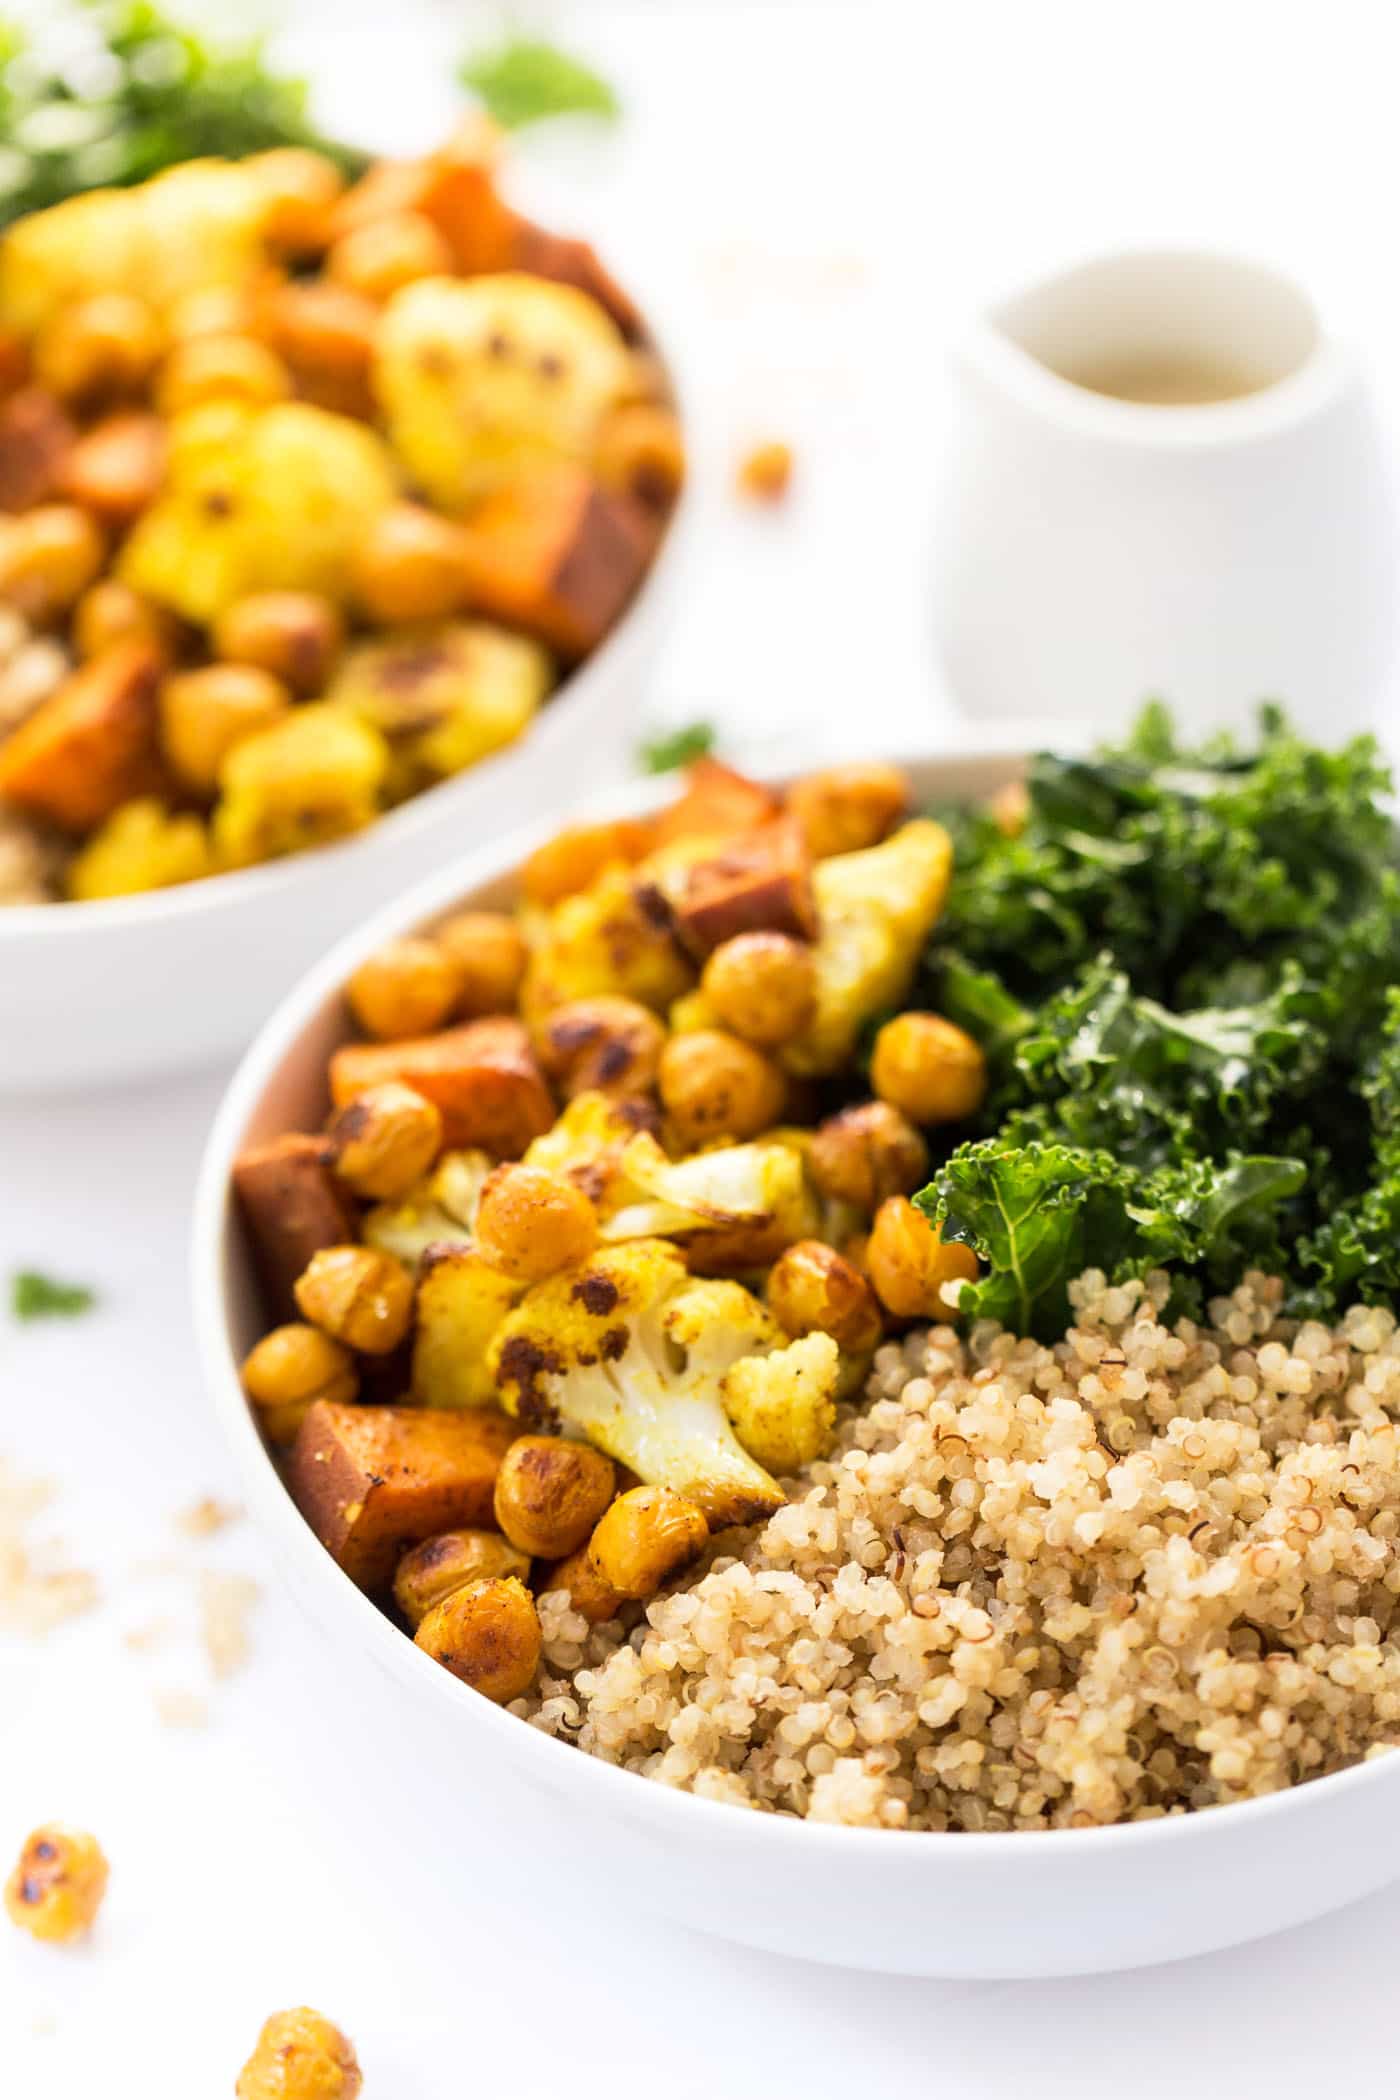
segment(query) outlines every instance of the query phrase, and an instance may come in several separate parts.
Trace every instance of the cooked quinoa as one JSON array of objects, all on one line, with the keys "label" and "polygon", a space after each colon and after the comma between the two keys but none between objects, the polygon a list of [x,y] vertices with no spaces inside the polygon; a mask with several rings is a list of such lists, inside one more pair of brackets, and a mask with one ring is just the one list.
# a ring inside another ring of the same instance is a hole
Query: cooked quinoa
[{"label": "cooked quinoa", "polygon": [[1075,1324],[1051,1347],[991,1328],[922,1330],[878,1352],[862,1406],[845,1414],[833,1452],[793,1482],[793,1499],[753,1534],[728,1533],[685,1585],[652,1601],[639,1623],[589,1627],[561,1591],[540,1598],[545,1654],[537,1689],[510,1710],[610,1762],[713,1799],[835,1823],[921,1830],[1022,1830],[1148,1819],[1257,1795],[1339,1768],[1400,1742],[1400,1641],[1391,1639],[1400,1578],[1400,1337],[1389,1311],[1357,1306],[1334,1327],[1281,1319],[1282,1282],[1256,1274],[1209,1307],[1209,1325],[1164,1322],[1168,1277],[1112,1287],[1091,1270],[1070,1289]]}]

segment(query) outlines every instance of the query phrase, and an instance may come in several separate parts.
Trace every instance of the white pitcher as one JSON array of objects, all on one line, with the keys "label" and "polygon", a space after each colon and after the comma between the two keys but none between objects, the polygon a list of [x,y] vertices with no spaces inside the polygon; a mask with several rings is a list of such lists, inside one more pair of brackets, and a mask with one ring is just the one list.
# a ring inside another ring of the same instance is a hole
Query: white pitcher
[{"label": "white pitcher", "polygon": [[1069,270],[1000,305],[968,336],[957,358],[963,393],[940,519],[939,634],[952,693],[969,711],[1073,719],[1112,734],[1146,696],[1163,696],[1190,729],[1248,726],[1261,699],[1280,700],[1302,728],[1324,737],[1382,723],[1396,635],[1396,543],[1390,482],[1365,383],[1351,354],[1326,336],[1306,295],[1272,270],[1208,253],[1164,251],[1116,255]]}]

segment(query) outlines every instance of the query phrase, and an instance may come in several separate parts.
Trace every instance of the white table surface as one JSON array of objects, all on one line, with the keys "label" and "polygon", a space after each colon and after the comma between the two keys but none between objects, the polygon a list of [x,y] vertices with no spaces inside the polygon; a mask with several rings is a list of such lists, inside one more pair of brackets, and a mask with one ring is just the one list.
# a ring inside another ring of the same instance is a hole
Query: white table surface
[{"label": "white table surface", "polygon": [[[97,1284],[102,1308],[82,1322],[0,1328],[0,1454],[60,1487],[46,1523],[103,1582],[102,1607],[42,1642],[0,1638],[0,1857],[48,1815],[93,1827],[114,1862],[110,1897],[89,1950],[56,1954],[0,1928],[0,2090],[21,2100],[212,2100],[224,2094],[269,2009],[307,2000],[341,2019],[359,2047],[372,2100],[533,2100],[894,2091],[993,2100],[1034,2092],[1310,2096],[1345,2074],[1361,2091],[1392,2083],[1400,1890],[1252,1949],[1114,1979],[969,1987],[863,1977],[752,1954],[612,1910],[607,1889],[549,1888],[529,1835],[431,1774],[380,1684],[331,1656],[278,1590],[249,1524],[192,1545],[172,1522],[198,1496],[236,1492],[199,1388],[186,1308],[186,1203],[220,1078],[213,1073],[148,1091],[0,1106],[0,1274],[29,1265]],[[1379,8],[1239,4],[865,7],[597,3],[542,11],[597,56],[627,91],[627,126],[602,147],[540,142],[521,182],[556,217],[596,229],[672,310],[696,384],[701,513],[688,595],[650,701],[654,720],[714,715],[739,748],[791,751],[987,737],[937,691],[923,582],[937,521],[936,446],[948,403],[940,357],[960,318],[997,288],[1064,257],[1139,237],[1205,239],[1283,261],[1312,285],[1330,320],[1366,342],[1392,423],[1399,390],[1392,70],[1383,60]],[[329,5],[299,9],[291,42],[323,66],[328,109],[389,147],[436,130],[451,106],[440,75],[467,9]],[[247,1670],[212,1688],[193,1631],[198,1567],[223,1567],[264,1580]],[[730,463],[746,438],[792,438],[800,460],[792,503],[773,516],[744,513],[729,494]],[[157,1693],[207,1692],[209,1726],[175,1731],[156,1717]],[[123,1636],[170,1619],[168,1638],[138,1653]],[[1202,1888],[1202,1909],[1229,1905],[1229,1888]]]}]

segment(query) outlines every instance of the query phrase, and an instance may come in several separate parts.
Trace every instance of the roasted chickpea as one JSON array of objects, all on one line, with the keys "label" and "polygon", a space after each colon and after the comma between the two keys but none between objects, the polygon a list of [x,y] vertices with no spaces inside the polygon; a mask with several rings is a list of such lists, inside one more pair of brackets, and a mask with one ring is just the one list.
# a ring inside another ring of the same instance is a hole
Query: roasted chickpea
[{"label": "roasted chickpea", "polygon": [[666,1486],[642,1485],[618,1496],[600,1519],[589,1540],[588,1554],[600,1578],[622,1598],[641,1599],[651,1595],[671,1576],[698,1557],[708,1543],[709,1527],[702,1509]]},{"label": "roasted chickpea", "polygon": [[164,363],[156,385],[156,403],[162,415],[169,419],[208,402],[232,400],[252,406],[263,406],[286,398],[292,390],[287,368],[271,349],[250,335],[204,335],[185,339],[174,347]]},{"label": "roasted chickpea", "polygon": [[349,1350],[315,1326],[290,1322],[275,1329],[258,1342],[243,1362],[241,1376],[245,1392],[258,1410],[263,1432],[274,1445],[292,1443],[310,1406],[319,1399],[339,1403],[353,1402],[358,1390],[358,1377]]},{"label": "roasted chickpea", "polygon": [[306,2006],[271,2015],[262,2028],[257,2046],[240,2073],[236,2085],[236,2100],[357,2100],[364,2083],[352,2043],[325,2016]]},{"label": "roasted chickpea", "polygon": [[394,1596],[401,1612],[415,1630],[429,1611],[468,1582],[511,1575],[526,1582],[530,1569],[530,1554],[519,1549],[498,1532],[481,1529],[459,1529],[431,1538],[412,1548],[399,1561],[394,1580]]},{"label": "roasted chickpea", "polygon": [[311,592],[271,591],[248,595],[229,606],[216,618],[211,636],[215,653],[225,661],[252,666],[281,680],[293,693],[310,697],[324,690],[344,643],[344,620],[332,600]]},{"label": "roasted chickpea", "polygon": [[520,1579],[508,1576],[479,1579],[455,1590],[426,1614],[415,1634],[416,1643],[457,1677],[496,1703],[504,1704],[522,1695],[532,1684],[541,1653],[541,1629],[534,1601]]},{"label": "roasted chickpea", "polygon": [[740,1140],[754,1137],[777,1121],[783,1109],[786,1089],[782,1073],[768,1058],[736,1036],[717,1030],[704,1029],[669,1037],[662,1050],[658,1075],[661,1101],[682,1145],[691,1146],[724,1136]]},{"label": "roasted chickpea", "polygon": [[154,501],[164,481],[167,451],[167,429],[157,416],[138,410],[126,410],[106,416],[78,439],[68,456],[61,478],[64,496],[105,523],[119,527],[128,524]]},{"label": "roasted chickpea", "polygon": [[327,252],[325,267],[329,278],[368,298],[382,303],[405,285],[426,277],[452,275],[454,268],[452,251],[432,220],[419,212],[406,211],[371,220],[345,233]]},{"label": "roasted chickpea", "polygon": [[906,1012],[887,1022],[877,1035],[871,1061],[871,1081],[877,1095],[916,1123],[929,1125],[962,1120],[976,1113],[984,1099],[987,1083],[986,1059],[975,1039],[951,1022],[933,1013]]},{"label": "roasted chickpea", "polygon": [[597,1243],[597,1217],[585,1193],[573,1183],[540,1168],[517,1164],[497,1166],[482,1186],[474,1227],[476,1244],[488,1264],[518,1281],[535,1281],[586,1259]]},{"label": "roasted chickpea", "polygon": [[508,913],[464,910],[435,927],[434,939],[457,964],[459,983],[456,1011],[468,1017],[514,1012],[528,959],[528,947],[518,924]]},{"label": "roasted chickpea", "polygon": [[100,574],[105,557],[105,541],[99,526],[87,512],[75,505],[55,504],[42,506],[16,516],[0,518],[0,599],[37,624],[46,624],[66,614]]},{"label": "roasted chickpea", "polygon": [[587,1090],[622,1097],[645,1094],[656,1084],[667,1033],[662,1023],[646,1006],[621,996],[602,995],[561,1004],[541,1017],[533,1037],[540,1065],[568,1100]]},{"label": "roasted chickpea", "polygon": [[437,1106],[413,1089],[393,1080],[369,1088],[341,1108],[327,1127],[333,1165],[339,1177],[359,1195],[383,1202],[402,1196],[430,1169],[443,1143],[443,1121]]},{"label": "roasted chickpea", "polygon": [[172,675],[164,680],[159,697],[161,743],[170,765],[185,784],[199,794],[214,794],[225,757],[242,741],[280,719],[290,709],[290,697],[284,685],[268,673],[248,665],[218,664]]},{"label": "roasted chickpea", "polygon": [[348,1244],[320,1249],[293,1288],[298,1307],[310,1322],[349,1347],[369,1355],[386,1355],[396,1348],[409,1329],[415,1291],[410,1275],[394,1257],[365,1246]]},{"label": "roasted chickpea", "polygon": [[1014,780],[1007,783],[993,795],[988,805],[989,812],[1002,835],[1014,840],[1024,831],[1030,815],[1030,796],[1024,780]]},{"label": "roasted chickpea", "polygon": [[285,255],[301,258],[318,255],[329,239],[333,209],[345,185],[339,169],[327,157],[309,149],[284,146],[252,156],[243,162],[244,171],[255,178],[265,198],[262,232],[267,245]]},{"label": "roasted chickpea", "polygon": [[161,330],[152,309],[140,298],[123,292],[106,292],[62,307],[40,333],[32,350],[37,381],[67,402],[89,403],[135,393],[144,387],[161,353]]},{"label": "roasted chickpea", "polygon": [[975,1280],[979,1268],[971,1249],[957,1242],[944,1242],[938,1230],[902,1195],[887,1199],[876,1214],[867,1247],[870,1280],[880,1300],[894,1316],[905,1319],[948,1319],[953,1309],[942,1297],[944,1285]]},{"label": "roasted chickpea", "polygon": [[909,783],[901,769],[884,763],[846,765],[815,772],[796,781],[787,791],[786,806],[799,825],[813,858],[821,859],[874,846],[887,836],[904,816],[909,802]]},{"label": "roasted chickpea", "polygon": [[268,338],[295,376],[298,394],[313,404],[337,413],[371,419],[376,409],[371,376],[380,311],[373,303],[341,286],[319,278],[281,284],[262,303],[260,318]]},{"label": "roasted chickpea", "polygon": [[60,1943],[73,1941],[89,1932],[105,1894],[109,1866],[95,1837],[60,1823],[44,1824],[30,1834],[5,1888],[5,1905],[11,1919],[38,1940]]},{"label": "roasted chickpea", "polygon": [[354,585],[360,604],[372,620],[387,625],[446,618],[464,606],[468,597],[471,536],[465,527],[420,505],[405,502],[392,505],[370,524],[356,561]]},{"label": "roasted chickpea", "polygon": [[242,336],[255,332],[255,296],[246,286],[212,286],[183,295],[172,304],[166,315],[166,329],[172,345],[197,336]]},{"label": "roasted chickpea", "polygon": [[441,1026],[455,1010],[460,977],[455,961],[433,940],[406,936],[390,942],[370,956],[353,975],[345,989],[353,1015],[365,1032],[378,1040],[397,1040],[430,1033]]},{"label": "roasted chickpea", "polygon": [[904,1115],[884,1101],[873,1101],[844,1109],[821,1124],[813,1134],[807,1159],[812,1179],[822,1194],[872,1214],[888,1196],[909,1194],[928,1180],[928,1149],[919,1131]]},{"label": "roasted chickpea", "polygon": [[822,1241],[799,1241],[785,1250],[769,1273],[766,1296],[770,1312],[790,1337],[799,1337],[815,1331],[830,1335],[846,1355],[859,1356],[872,1352],[883,1333],[880,1310],[872,1289],[856,1267]]},{"label": "roasted chickpea", "polygon": [[568,1592],[572,1609],[593,1626],[615,1618],[626,1600],[605,1579],[593,1561],[588,1547],[584,1546],[550,1568],[537,1586],[541,1595],[553,1590]]},{"label": "roasted chickpea", "polygon": [[562,1558],[586,1542],[617,1489],[613,1461],[586,1443],[553,1436],[523,1436],[513,1442],[502,1460],[495,1487],[494,1514],[502,1533],[523,1552],[548,1559]]},{"label": "roasted chickpea", "polygon": [[749,1042],[765,1048],[782,1044],[800,1033],[810,1022],[816,1007],[817,977],[813,953],[806,944],[778,932],[756,931],[738,935],[716,948],[705,963],[700,989],[726,1027]]},{"label": "roasted chickpea", "polygon": [[745,497],[758,502],[776,504],[787,495],[793,477],[795,458],[792,446],[783,440],[768,440],[755,445],[740,460],[736,478],[739,491]]},{"label": "roasted chickpea", "polygon": [[521,891],[528,903],[549,907],[588,887],[609,865],[634,863],[647,853],[652,842],[651,826],[639,820],[618,820],[566,827],[529,855],[520,872]]},{"label": "roasted chickpea", "polygon": [[686,455],[679,420],[672,411],[653,403],[633,403],[617,408],[604,422],[597,440],[593,468],[602,485],[629,496],[650,510],[664,511],[675,501],[685,477]]}]

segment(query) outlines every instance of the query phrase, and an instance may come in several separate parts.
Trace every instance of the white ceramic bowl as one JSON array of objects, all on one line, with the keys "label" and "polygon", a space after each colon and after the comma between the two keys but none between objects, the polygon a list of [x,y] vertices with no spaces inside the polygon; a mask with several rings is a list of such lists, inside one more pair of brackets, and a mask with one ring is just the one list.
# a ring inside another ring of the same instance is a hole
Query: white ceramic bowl
[{"label": "white ceramic bowl", "polygon": [[[584,792],[616,776],[626,759],[629,732],[671,612],[688,529],[690,498],[683,491],[649,572],[610,636],[563,683],[519,742],[397,808],[352,839],[263,866],[162,891],[94,903],[0,907],[0,1093],[115,1084],[206,1064],[242,1051],[262,1017],[317,957],[407,884],[546,811],[566,808]],[[667,368],[685,421],[685,400],[668,353]]]},{"label": "white ceramic bowl", "polygon": [[[192,1238],[196,1327],[208,1386],[240,1467],[246,1494],[294,1591],[350,1672],[384,1671],[405,1713],[404,1744],[431,1729],[460,1780],[439,1827],[460,1828],[463,1800],[488,1799],[496,1816],[525,1796],[537,1845],[618,1902],[788,1955],[890,1972],[975,1978],[1072,1974],[1132,1967],[1224,1947],[1306,1920],[1374,1889],[1400,1872],[1400,1756],[1384,1758],[1261,1800],[1164,1821],[1097,1830],[985,1835],[891,1834],[814,1825],[701,1800],[609,1766],[527,1726],[465,1687],[426,1656],[343,1575],[302,1520],[262,1445],[238,1382],[237,1363],[266,1325],[228,1192],[231,1161],[244,1143],[291,1128],[317,1128],[325,1112],[325,1060],[346,1032],[339,990],[351,970],[382,940],[428,923],[457,904],[501,905],[511,897],[510,873],[534,838],[520,837],[470,855],[383,910],[323,960],[268,1021],[237,1072],[216,1119],[201,1172]],[[989,793],[1019,768],[1001,757],[911,764],[919,793],[940,798]]]}]

